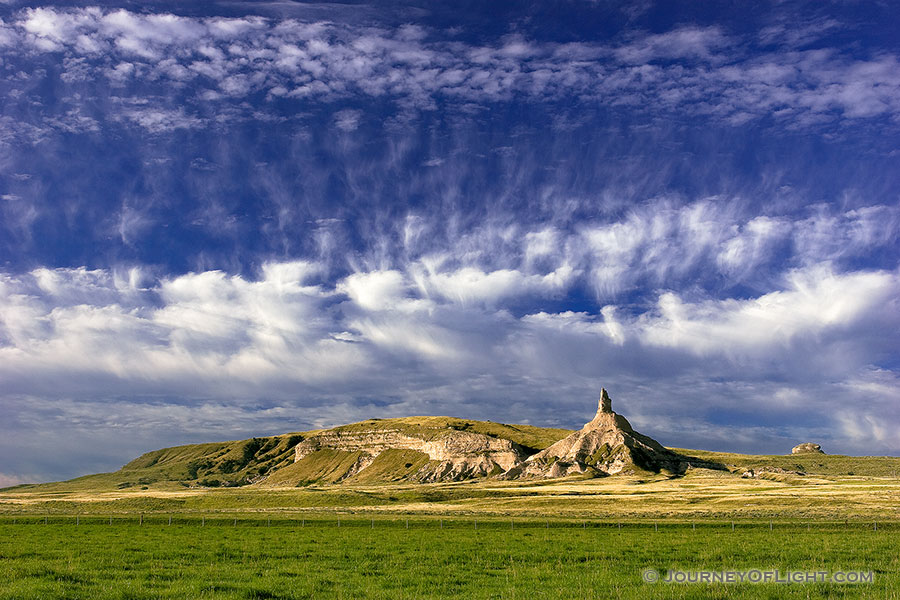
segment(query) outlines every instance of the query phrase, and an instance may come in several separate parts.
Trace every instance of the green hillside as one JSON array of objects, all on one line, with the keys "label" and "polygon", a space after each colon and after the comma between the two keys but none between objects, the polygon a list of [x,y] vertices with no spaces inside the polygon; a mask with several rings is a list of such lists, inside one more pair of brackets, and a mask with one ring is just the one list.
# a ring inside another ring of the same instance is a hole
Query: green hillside
[{"label": "green hillside", "polygon": [[[246,486],[271,488],[340,483],[362,485],[404,482],[429,462],[428,456],[420,452],[396,449],[384,451],[361,472],[347,473],[363,454],[324,449],[315,452],[294,463],[294,447],[308,437],[327,431],[341,433],[394,430],[432,441],[461,430],[514,441],[532,454],[569,435],[568,430],[470,420],[439,416],[424,416],[389,419],[372,419],[335,428],[233,441],[184,445],[148,452],[129,462],[118,471],[85,476],[63,482],[17,486],[16,491],[60,493],[130,490],[180,490]],[[750,469],[757,470],[756,477],[775,480],[800,474],[826,476],[896,477],[900,472],[900,457],[857,457],[817,454],[795,455],[748,455],[697,450],[672,449],[678,453],[723,465],[739,475]]]},{"label": "green hillside", "polygon": [[289,434],[278,436],[266,437],[235,441],[184,445],[152,451],[144,454],[126,464],[118,471],[85,476],[63,482],[18,486],[22,490],[33,488],[49,492],[88,491],[159,487],[213,487],[246,485],[270,472],[291,464],[293,460],[293,447],[304,438],[301,434]]},{"label": "green hillside", "polygon": [[[359,458],[359,454],[322,450],[294,464],[294,446],[307,437],[326,430],[311,431],[234,441],[184,445],[148,452],[131,461],[115,472],[90,475],[62,482],[17,486],[21,490],[33,489],[48,492],[98,491],[103,490],[216,487],[233,487],[257,484],[265,487],[306,485],[312,483],[333,483]],[[569,434],[569,430],[505,424],[437,416],[388,419],[372,419],[335,428],[329,431],[346,433],[390,429],[435,440],[455,431],[467,431],[510,440],[535,453]],[[427,463],[427,456],[417,452],[396,450],[386,452],[364,471],[348,481],[360,483],[377,483],[403,480]]]},{"label": "green hillside", "polygon": [[888,477],[895,478],[900,476],[900,457],[876,456],[856,456],[819,454],[755,455],[672,448],[678,453],[726,465],[741,471],[748,469],[760,469],[771,468],[798,472],[811,475],[842,477],[850,476],[873,477]]}]

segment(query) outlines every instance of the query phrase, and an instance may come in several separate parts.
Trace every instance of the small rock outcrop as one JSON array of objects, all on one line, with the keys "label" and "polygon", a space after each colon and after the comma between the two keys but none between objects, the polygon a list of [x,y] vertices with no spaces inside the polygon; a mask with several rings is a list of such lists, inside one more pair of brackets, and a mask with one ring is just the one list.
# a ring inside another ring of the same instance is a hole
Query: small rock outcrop
[{"label": "small rock outcrop", "polygon": [[785,469],[779,467],[763,466],[761,467],[751,468],[747,469],[740,474],[741,477],[747,479],[754,479],[765,478],[767,474],[805,476],[806,472]]},{"label": "small rock outcrop", "polygon": [[791,454],[825,454],[820,445],[819,444],[807,442],[808,443],[802,443],[792,448]]},{"label": "small rock outcrop", "polygon": [[641,469],[659,472],[662,468],[679,473],[689,467],[684,458],[665,448],[653,439],[634,431],[627,419],[612,410],[611,401],[605,389],[601,389],[597,413],[583,428],[528,458],[524,462],[503,475],[509,479],[523,477],[553,478],[588,473],[599,475],[609,475]]}]

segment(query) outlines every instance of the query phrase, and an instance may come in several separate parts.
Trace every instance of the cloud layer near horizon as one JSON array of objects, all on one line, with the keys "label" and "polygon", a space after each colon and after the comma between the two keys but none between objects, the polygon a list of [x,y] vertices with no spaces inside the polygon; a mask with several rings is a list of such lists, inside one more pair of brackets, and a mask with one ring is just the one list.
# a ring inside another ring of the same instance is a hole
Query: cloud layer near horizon
[{"label": "cloud layer near horizon", "polygon": [[[834,251],[811,241],[805,225],[760,227],[756,220],[731,228],[715,220],[721,233],[672,244],[686,256],[661,253],[658,240],[642,240],[632,218],[625,222],[585,228],[572,240],[553,230],[522,231],[511,237],[519,247],[516,267],[488,269],[461,262],[463,257],[432,253],[394,268],[359,271],[329,282],[326,264],[308,261],[266,263],[255,280],[214,270],[156,279],[138,270],[41,269],[2,278],[0,372],[13,420],[24,420],[41,407],[84,434],[94,428],[127,431],[174,427],[222,434],[292,424],[294,429],[334,424],[367,416],[436,413],[574,427],[587,413],[597,386],[606,383],[634,423],[670,444],[720,446],[760,451],[786,451],[793,441],[813,437],[833,451],[887,453],[900,448],[900,422],[891,417],[899,383],[895,372],[879,366],[893,358],[897,339],[883,334],[900,328],[900,273],[881,270],[836,271],[828,259],[786,270],[771,291],[753,297],[717,299],[664,289],[694,260],[723,274],[740,273],[768,259],[766,236],[791,236],[805,258]],[[545,303],[565,296],[578,286],[593,288],[601,301],[612,282],[626,286],[646,276],[661,290],[641,306],[603,303],[598,312],[536,310]],[[857,237],[857,253],[870,251],[890,238],[875,225],[867,229],[845,214],[825,238]],[[755,412],[750,430],[740,423],[747,410]],[[657,249],[657,257],[648,257],[642,243]],[[225,423],[237,411],[232,429]],[[491,247],[488,234],[478,238]]]}]

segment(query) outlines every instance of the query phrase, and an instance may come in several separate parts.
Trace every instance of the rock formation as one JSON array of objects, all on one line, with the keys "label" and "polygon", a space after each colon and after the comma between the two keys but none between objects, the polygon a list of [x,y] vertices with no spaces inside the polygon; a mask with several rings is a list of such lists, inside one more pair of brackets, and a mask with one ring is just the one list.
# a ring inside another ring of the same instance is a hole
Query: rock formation
[{"label": "rock formation", "polygon": [[504,478],[535,477],[551,478],[577,474],[591,473],[597,475],[608,475],[640,469],[658,472],[663,469],[678,472],[684,471],[688,465],[684,458],[670,451],[651,438],[634,431],[627,419],[612,410],[611,401],[605,389],[601,389],[597,412],[594,418],[581,429],[534,455],[504,474]]},{"label": "rock formation", "polygon": [[826,454],[821,450],[821,446],[819,444],[807,442],[808,443],[802,443],[792,448],[791,454]]},{"label": "rock formation", "polygon": [[527,455],[524,448],[509,440],[491,437],[484,434],[453,430],[425,430],[420,433],[403,431],[396,429],[375,429],[368,431],[343,431],[336,429],[326,431],[302,441],[295,448],[295,463],[320,450],[337,450],[347,452],[360,452],[361,456],[343,478],[350,477],[362,471],[371,464],[379,454],[388,449],[410,450],[426,454],[430,460],[412,478],[421,482],[453,481],[502,473],[518,465]]},{"label": "rock formation", "polygon": [[503,479],[564,477],[577,474],[606,475],[644,471],[682,473],[689,467],[722,468],[718,465],[672,452],[654,440],[635,431],[625,417],[613,412],[607,390],[601,389],[596,416],[582,428],[536,453],[508,439],[448,426],[436,427],[382,423],[377,421],[359,423],[313,433],[295,446],[294,463],[297,467],[316,464],[318,458],[331,462],[335,450],[343,457],[337,470],[329,470],[330,481],[342,481],[359,475],[371,467],[370,474],[379,472],[392,455],[386,451],[402,450],[414,454],[403,463],[408,470],[397,475],[403,479],[422,482],[455,481],[479,477],[498,476]]}]

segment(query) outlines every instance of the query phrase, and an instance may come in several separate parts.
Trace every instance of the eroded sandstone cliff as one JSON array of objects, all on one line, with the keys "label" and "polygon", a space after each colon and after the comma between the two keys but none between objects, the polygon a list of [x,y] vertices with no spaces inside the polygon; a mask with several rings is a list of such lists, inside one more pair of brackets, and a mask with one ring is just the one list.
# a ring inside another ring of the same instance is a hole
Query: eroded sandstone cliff
[{"label": "eroded sandstone cliff", "polygon": [[[344,458],[339,467],[328,467],[330,481],[341,481],[365,474],[367,469],[379,470],[387,451],[408,451],[422,456],[420,463],[412,459],[403,466],[413,465],[412,471],[402,471],[401,478],[423,482],[454,481],[478,477],[497,476],[505,479],[528,478],[554,478],[580,474],[607,475],[638,470],[682,472],[689,466],[685,458],[670,451],[654,440],[635,431],[625,417],[613,412],[607,391],[602,388],[596,416],[581,429],[538,452],[501,437],[449,427],[393,427],[374,421],[318,432],[299,443],[295,449],[295,464],[306,461],[311,463],[329,453],[340,452]],[[329,465],[333,464],[333,456],[328,454]]]},{"label": "eroded sandstone cliff", "polygon": [[355,462],[340,479],[346,479],[362,472],[374,462],[381,453],[387,450],[408,450],[422,453],[428,456],[428,462],[414,473],[410,479],[423,482],[452,481],[500,474],[520,464],[527,456],[526,449],[511,441],[482,434],[451,429],[427,429],[411,432],[398,429],[375,429],[369,430],[329,430],[310,437],[297,445],[295,449],[295,463],[324,450],[334,450],[360,454]]}]

